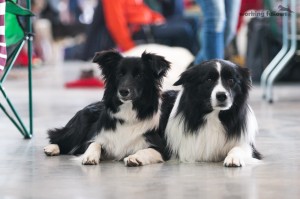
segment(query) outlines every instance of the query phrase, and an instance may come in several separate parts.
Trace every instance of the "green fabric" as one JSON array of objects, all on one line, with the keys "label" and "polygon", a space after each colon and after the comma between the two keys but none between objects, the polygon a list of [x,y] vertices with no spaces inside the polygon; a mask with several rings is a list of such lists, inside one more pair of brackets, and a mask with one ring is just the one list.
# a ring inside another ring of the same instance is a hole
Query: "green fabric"
[{"label": "green fabric", "polygon": [[9,46],[13,45],[17,43],[24,38],[24,31],[19,22],[17,17],[20,16],[33,16],[33,13],[30,11],[16,4],[16,0],[12,1],[10,0],[6,0],[6,4],[5,23],[5,33],[6,45]]},{"label": "green fabric", "polygon": [[20,6],[14,2],[10,0],[6,0],[6,12],[19,16],[34,16],[34,14],[30,11],[29,10],[24,8]]}]

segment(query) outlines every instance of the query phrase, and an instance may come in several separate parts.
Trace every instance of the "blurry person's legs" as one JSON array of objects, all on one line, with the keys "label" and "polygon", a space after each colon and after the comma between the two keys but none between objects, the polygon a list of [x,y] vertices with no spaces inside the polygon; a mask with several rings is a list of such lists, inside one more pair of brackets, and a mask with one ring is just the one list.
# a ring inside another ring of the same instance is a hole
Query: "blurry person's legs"
[{"label": "blurry person's legs", "polygon": [[196,35],[193,30],[193,29],[189,23],[182,19],[175,19],[168,20],[167,23],[160,25],[154,25],[152,28],[152,32],[156,42],[167,45],[172,46],[178,46],[183,47],[187,49],[193,54],[195,55],[197,52],[199,47],[198,42]]},{"label": "blurry person's legs", "polygon": [[47,19],[35,19],[33,25],[35,32],[34,42],[34,46],[37,52],[35,53],[39,56],[41,57],[46,64],[53,64],[53,62],[58,60],[54,59],[58,55],[54,55],[53,46],[53,38],[51,32],[52,34],[52,29],[50,21]]},{"label": "blurry person's legs", "polygon": [[240,8],[241,2],[241,0],[225,0],[226,21],[226,23],[224,33],[224,39],[225,47],[227,47],[234,37],[236,33],[237,25],[239,17]]},{"label": "blurry person's legs", "polygon": [[201,62],[209,59],[218,58],[224,58],[224,30],[226,18],[225,15],[225,7],[224,0],[197,0],[197,2],[200,6],[204,16],[201,33],[201,50],[197,55],[195,59],[195,63],[197,64]]}]

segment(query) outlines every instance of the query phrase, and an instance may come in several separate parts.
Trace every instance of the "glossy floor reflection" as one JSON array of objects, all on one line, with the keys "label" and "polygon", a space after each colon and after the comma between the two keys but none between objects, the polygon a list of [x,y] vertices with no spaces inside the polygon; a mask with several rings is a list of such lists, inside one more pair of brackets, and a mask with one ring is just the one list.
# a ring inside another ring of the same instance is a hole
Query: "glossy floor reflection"
[{"label": "glossy floor reflection", "polygon": [[[221,163],[204,163],[188,164],[172,162],[136,168],[126,168],[122,162],[103,162],[97,166],[83,166],[72,160],[70,156],[46,157],[43,153],[43,148],[47,143],[45,131],[49,128],[62,126],[80,108],[101,98],[103,91],[95,89],[67,90],[63,88],[63,82],[77,78],[79,68],[90,67],[90,63],[65,63],[64,66],[46,67],[34,70],[34,138],[25,141],[1,111],[0,114],[0,198],[7,199],[15,199],[72,198],[76,199],[125,198],[211,198],[299,198],[300,192],[300,85],[282,85],[275,88],[275,104],[270,105],[262,101],[260,89],[256,86],[252,89],[250,102],[257,116],[260,128],[260,133],[257,138],[257,147],[264,156],[263,164],[254,166],[247,166],[243,168],[224,168]],[[26,72],[22,70],[14,70],[5,85],[9,95],[14,98],[14,102],[26,121],[27,116]],[[0,98],[2,104],[4,99]]]}]

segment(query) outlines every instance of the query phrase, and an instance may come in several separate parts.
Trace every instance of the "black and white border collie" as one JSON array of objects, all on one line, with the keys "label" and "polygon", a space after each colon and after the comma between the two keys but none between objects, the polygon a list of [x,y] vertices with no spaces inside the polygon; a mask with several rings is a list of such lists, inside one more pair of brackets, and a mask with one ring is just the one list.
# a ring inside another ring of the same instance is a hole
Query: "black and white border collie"
[{"label": "black and white border collie", "polygon": [[111,50],[97,53],[93,59],[93,62],[98,63],[102,71],[106,84],[104,95],[102,101],[91,104],[81,110],[62,128],[50,130],[48,132],[50,144],[44,148],[44,152],[50,156],[62,154],[82,154],[82,164],[87,165],[93,164],[98,164],[100,160],[112,159],[115,160],[124,160],[126,166],[137,166],[163,162],[163,154],[164,147],[157,131],[159,124],[161,100],[161,84],[162,80],[170,66],[170,63],[160,56],[153,54],[144,52],[140,58],[136,57],[123,57],[117,51]]},{"label": "black and white border collie", "polygon": [[182,85],[182,89],[178,93],[174,91],[169,91],[164,93],[163,98],[160,132],[165,138],[166,144],[171,155],[176,156],[181,162],[211,161],[215,162],[220,161],[224,161],[224,166],[233,167],[243,166],[248,163],[256,162],[261,156],[255,147],[255,136],[258,130],[257,122],[254,114],[247,102],[249,90],[251,86],[251,81],[249,72],[246,68],[242,68],[228,61],[222,60],[211,60],[189,68],[181,74],[180,79],[173,85]]}]

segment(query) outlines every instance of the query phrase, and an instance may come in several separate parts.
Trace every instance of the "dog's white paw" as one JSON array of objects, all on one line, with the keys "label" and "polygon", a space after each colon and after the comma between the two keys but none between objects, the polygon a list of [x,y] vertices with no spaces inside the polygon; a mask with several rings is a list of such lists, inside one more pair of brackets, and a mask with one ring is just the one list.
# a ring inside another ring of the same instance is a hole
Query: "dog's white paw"
[{"label": "dog's white paw", "polygon": [[51,144],[45,147],[44,148],[44,153],[48,156],[55,156],[60,154],[60,150],[58,145],[56,144]]},{"label": "dog's white paw", "polygon": [[88,153],[85,153],[82,158],[82,164],[85,165],[95,165],[99,164],[100,160],[100,154],[97,152],[92,152]]},{"label": "dog's white paw", "polygon": [[91,143],[85,153],[83,154],[82,159],[82,164],[85,165],[95,165],[99,164],[100,160],[101,152],[101,145],[95,142],[94,142],[92,143]]},{"label": "dog's white paw", "polygon": [[143,149],[136,152],[136,153],[125,158],[124,159],[125,166],[133,167],[138,166],[142,166],[157,163],[162,163],[163,161],[163,159],[160,153],[154,149],[150,148],[146,149]]},{"label": "dog's white paw", "polygon": [[132,167],[142,166],[143,164],[142,160],[140,159],[139,158],[137,155],[131,155],[125,158],[124,159],[125,166]]},{"label": "dog's white paw", "polygon": [[244,159],[240,156],[232,154],[229,154],[225,159],[223,165],[227,167],[240,167],[245,166],[245,164]]}]

